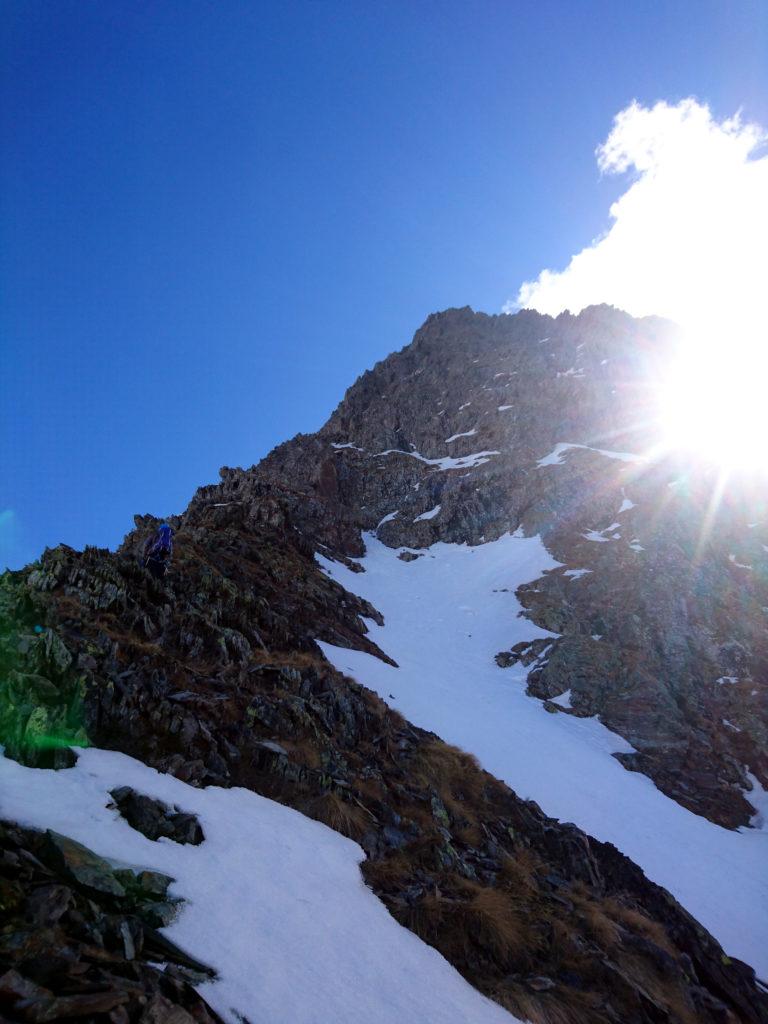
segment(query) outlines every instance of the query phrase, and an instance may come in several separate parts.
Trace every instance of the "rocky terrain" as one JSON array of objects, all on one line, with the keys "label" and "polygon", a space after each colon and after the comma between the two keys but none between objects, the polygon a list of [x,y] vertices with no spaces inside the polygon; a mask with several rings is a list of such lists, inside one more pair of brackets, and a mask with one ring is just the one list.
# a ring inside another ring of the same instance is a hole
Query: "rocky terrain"
[{"label": "rocky terrain", "polygon": [[[483,543],[511,529],[540,534],[561,567],[519,589],[530,619],[561,635],[552,642],[498,652],[499,664],[529,664],[529,693],[545,701],[570,689],[572,706],[556,713],[598,716],[638,751],[622,760],[683,805],[729,828],[749,822],[751,777],[767,784],[768,691],[764,682],[765,529],[754,496],[744,493],[711,525],[711,480],[684,478],[669,461],[636,461],[655,441],[648,397],[659,362],[674,339],[670,326],[600,308],[555,320],[530,313],[492,318],[461,309],[430,317],[411,345],[362,376],[318,435],[296,437],[251,470],[223,469],[220,483],[199,489],[183,515],[169,519],[177,533],[173,569],[162,584],[149,577],[136,556],[159,520],[141,516],[119,550],[50,548],[37,563],[0,579],[0,736],[8,755],[32,765],[66,768],[84,742],[123,751],[195,785],[241,785],[300,810],[358,841],[366,852],[365,879],[397,919],[437,948],[474,985],[522,1018],[538,1022],[768,1022],[768,1001],[749,967],[729,957],[690,915],[617,850],[553,819],[482,770],[471,756],[417,728],[322,658],[316,639],[386,657],[367,636],[362,617],[380,621],[379,612],[329,579],[314,560],[317,552],[355,567],[369,530],[411,559],[436,540]],[[186,986],[205,965],[184,965],[182,952],[165,951],[176,972],[160,982],[142,958],[163,920],[146,918],[149,893],[131,880],[123,904],[114,893],[101,896],[47,852],[53,839],[8,826],[3,833],[3,925],[0,934],[0,1011],[10,1019],[180,1020],[213,1016]],[[115,803],[133,826],[194,841],[196,826],[142,800],[140,794],[114,792]],[[41,972],[38,960],[72,948],[82,942],[64,970]],[[64,1012],[60,1001],[76,995],[102,998]]]},{"label": "rocky terrain", "polygon": [[436,541],[483,543],[510,529],[539,535],[563,567],[529,583],[519,594],[531,620],[562,635],[552,645],[500,653],[500,663],[530,663],[529,693],[546,700],[570,690],[573,715],[596,715],[633,745],[638,753],[623,758],[627,768],[647,773],[665,794],[727,828],[747,824],[756,809],[749,803],[750,773],[768,788],[768,636],[765,629],[768,600],[768,524],[765,495],[734,479],[725,490],[713,471],[684,469],[662,451],[653,395],[676,340],[672,325],[653,319],[637,321],[609,307],[592,307],[576,317],[566,313],[555,319],[527,311],[510,318],[455,310],[429,318],[410,345],[363,375],[317,435],[294,438],[250,471],[224,471],[222,501],[247,492],[252,480],[277,480],[294,492],[313,540],[348,555],[361,555],[360,530],[376,530],[384,543],[420,549]]},{"label": "rocky terrain", "polygon": [[50,831],[44,834],[0,822],[0,842],[3,927],[0,936],[0,1009],[8,1019],[38,1022],[65,1019],[107,1019],[117,1024],[135,1021],[213,1024],[221,1019],[199,998],[192,985],[211,976],[207,967],[191,959],[155,929],[169,922],[178,907],[165,896],[171,878],[148,871],[113,870],[106,862],[75,841]]}]

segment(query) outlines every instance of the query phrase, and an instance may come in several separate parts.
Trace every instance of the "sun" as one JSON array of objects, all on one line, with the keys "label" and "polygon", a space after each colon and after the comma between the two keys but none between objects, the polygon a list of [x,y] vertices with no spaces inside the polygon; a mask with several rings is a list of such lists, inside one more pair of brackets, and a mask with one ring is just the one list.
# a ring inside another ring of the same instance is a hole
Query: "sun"
[{"label": "sun", "polygon": [[663,449],[686,459],[742,474],[763,475],[768,473],[768,359],[765,338],[752,338],[742,331],[729,342],[720,337],[716,340],[704,332],[695,332],[685,337],[660,386],[657,398]]}]

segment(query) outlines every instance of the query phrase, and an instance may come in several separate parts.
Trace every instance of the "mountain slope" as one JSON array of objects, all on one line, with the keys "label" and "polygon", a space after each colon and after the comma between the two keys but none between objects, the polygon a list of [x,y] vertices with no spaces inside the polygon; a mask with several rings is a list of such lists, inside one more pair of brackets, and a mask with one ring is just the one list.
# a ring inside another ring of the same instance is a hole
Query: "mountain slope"
[{"label": "mountain slope", "polygon": [[[92,750],[83,752],[75,769],[57,772],[33,770],[0,759],[0,777],[7,811],[25,822],[65,832],[77,840],[98,845],[102,854],[119,863],[141,863],[174,879],[173,891],[184,896],[187,906],[166,931],[169,938],[217,971],[217,979],[200,985],[200,992],[225,1019],[283,1020],[308,1023],[317,1020],[319,1007],[325,1019],[352,1024],[362,1019],[383,1024],[392,1021],[511,1024],[512,1020],[499,1006],[481,997],[433,950],[396,924],[375,897],[360,884],[358,863],[363,853],[357,845],[305,817],[241,789],[196,789],[169,776],[163,776],[122,755]],[[197,846],[152,842],[108,809],[111,791],[125,785],[196,814],[205,833],[205,840]]]},{"label": "mountain slope", "polygon": [[525,619],[515,619],[515,585],[548,564],[547,556],[538,539],[506,538],[476,547],[434,544],[415,562],[405,563],[377,539],[368,537],[363,573],[354,573],[337,563],[326,563],[329,572],[351,592],[365,595],[384,615],[384,628],[370,621],[371,635],[398,663],[397,669],[367,654],[320,643],[331,662],[387,699],[411,721],[476,754],[485,768],[562,820],[572,821],[592,836],[614,844],[669,890],[730,952],[753,965],[761,976],[768,976],[768,832],[755,829],[727,831],[671,801],[640,774],[626,772],[613,755],[633,749],[594,718],[569,715],[556,701],[545,705],[525,695],[525,670],[521,665],[502,672],[492,658],[500,638],[513,629],[521,644],[535,642],[538,629]]},{"label": "mountain slope", "polygon": [[[644,345],[655,359],[668,328],[601,309],[576,318],[485,317],[463,310],[431,318],[411,346],[363,377],[320,433],[287,443],[252,470],[223,470],[221,483],[199,489],[183,516],[172,518],[178,540],[172,576],[160,586],[139,567],[136,555],[158,520],[142,517],[119,551],[52,549],[28,569],[2,577],[0,655],[4,675],[0,727],[8,754],[29,764],[67,766],[69,743],[84,741],[121,751],[196,787],[240,785],[313,816],[359,842],[366,854],[363,875],[398,920],[438,949],[476,987],[522,1018],[574,1022],[768,1021],[768,1004],[753,975],[616,848],[557,821],[480,768],[470,757],[415,725],[323,659],[317,642],[358,653],[397,674],[382,612],[328,576],[343,571],[346,587],[362,590],[363,530],[375,530],[399,570],[422,570],[432,541],[493,541],[513,529],[535,554],[516,594],[529,619],[518,632],[512,594],[503,595],[510,632],[492,627],[501,649],[478,647],[482,660],[514,695],[523,667],[532,667],[528,686],[570,689],[574,711],[598,712],[609,725],[618,693],[631,692],[627,720],[639,722],[632,746],[648,741],[641,766],[674,796],[717,818],[736,800],[735,825],[753,812],[746,798],[746,763],[759,778],[759,695],[738,707],[734,692],[757,674],[758,629],[750,621],[729,623],[727,604],[717,609],[746,653],[739,682],[706,690],[706,701],[730,700],[744,725],[745,755],[725,746],[734,774],[697,789],[668,739],[653,747],[653,722],[640,714],[648,685],[676,688],[674,727],[691,740],[694,768],[709,710],[694,705],[691,651],[679,655],[680,677],[656,679],[648,666],[663,664],[670,625],[654,607],[665,586],[638,595],[667,554],[661,527],[653,564],[638,563],[634,547],[584,538],[624,501],[667,486],[659,469],[629,480],[613,473],[637,462],[578,448],[552,450],[566,442],[622,453],[630,444],[608,448],[603,433],[619,431],[625,408],[611,400],[607,366],[614,358],[628,380]],[[642,596],[640,627],[653,639],[622,632]],[[594,382],[569,357],[590,347]],[[568,576],[564,565],[592,569],[597,588],[582,591],[591,576]],[[311,961],[286,983],[312,986]],[[586,738],[598,735],[596,722],[569,720]],[[426,606],[418,628],[439,631]],[[538,701],[521,698],[548,720]]]},{"label": "mountain slope", "polygon": [[[768,634],[765,629],[768,598],[768,527],[765,494],[733,483],[723,503],[714,502],[722,486],[714,474],[643,456],[660,442],[654,399],[660,374],[676,343],[672,326],[656,320],[637,321],[609,307],[592,307],[578,316],[551,318],[532,313],[490,317],[464,309],[431,316],[410,345],[360,378],[320,433],[282,445],[252,471],[225,476],[224,494],[253,477],[274,480],[301,491],[313,508],[304,521],[316,539],[348,555],[361,555],[359,529],[376,530],[383,543],[421,548],[437,540],[478,544],[519,528],[528,536],[538,533],[565,570],[529,580],[520,597],[531,621],[560,635],[542,659],[534,649],[507,652],[505,664],[525,658],[530,693],[546,699],[570,690],[573,713],[595,715],[630,742],[636,751],[621,757],[626,767],[646,773],[671,798],[727,827],[746,825],[755,812],[750,775],[768,787]],[[590,570],[574,580],[573,569]]]}]

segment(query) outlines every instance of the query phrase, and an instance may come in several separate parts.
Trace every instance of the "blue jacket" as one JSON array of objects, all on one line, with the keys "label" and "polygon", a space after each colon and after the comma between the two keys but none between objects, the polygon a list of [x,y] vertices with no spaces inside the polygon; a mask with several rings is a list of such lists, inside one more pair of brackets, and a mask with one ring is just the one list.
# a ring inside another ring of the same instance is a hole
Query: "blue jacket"
[{"label": "blue jacket", "polygon": [[171,528],[168,524],[162,524],[154,537],[149,538],[145,544],[144,551],[144,560],[169,561],[173,552],[173,532]]}]

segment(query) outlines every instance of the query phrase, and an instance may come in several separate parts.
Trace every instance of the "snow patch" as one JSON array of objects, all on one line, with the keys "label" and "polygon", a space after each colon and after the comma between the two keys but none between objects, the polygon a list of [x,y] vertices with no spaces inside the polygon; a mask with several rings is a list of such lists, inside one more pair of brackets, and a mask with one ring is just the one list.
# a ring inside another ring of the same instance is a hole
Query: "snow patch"
[{"label": "snow patch", "polygon": [[515,407],[512,405],[501,405],[497,407],[498,411],[506,411],[511,409]]},{"label": "snow patch", "polygon": [[[586,539],[595,542],[606,542],[613,540],[620,539],[620,533],[612,533],[620,528],[620,524],[616,522],[600,531],[591,530],[581,535]],[[610,533],[610,537],[603,536]]]},{"label": "snow patch", "polygon": [[369,457],[376,458],[394,454],[410,456],[428,465],[435,466],[441,471],[459,468],[473,468],[489,461],[491,457],[502,454],[498,451],[484,451],[467,455],[459,458],[447,457],[432,459],[423,456],[417,452],[407,452],[402,450],[390,449]]},{"label": "snow patch", "polygon": [[331,447],[337,450],[347,449],[351,449],[363,452],[366,450],[350,442],[348,443],[331,443]]},{"label": "snow patch", "polygon": [[566,708],[572,708],[571,697],[571,689],[569,689],[557,697],[551,698],[551,702]]},{"label": "snow patch", "polygon": [[396,510],[386,515],[380,520],[375,529],[376,532],[386,523],[395,519],[399,514],[399,510]]},{"label": "snow patch", "polygon": [[432,509],[421,514],[414,519],[414,523],[415,522],[430,520],[438,515],[441,509],[441,503],[432,508]]},{"label": "snow patch", "polygon": [[633,508],[636,507],[636,503],[632,502],[628,497],[624,496],[622,503],[619,509],[617,514],[620,514]]},{"label": "snow patch", "polygon": [[570,443],[558,443],[552,451],[537,462],[539,468],[551,465],[561,465],[564,461],[563,455],[570,449],[583,449],[595,452],[606,457],[626,462],[641,462],[645,461],[644,457],[630,453],[599,449],[582,444]]},{"label": "snow patch", "polygon": [[469,431],[455,434],[445,440],[445,443],[450,443],[460,438],[465,437],[469,437],[474,435],[478,432],[476,428],[473,428]]},{"label": "snow patch", "polygon": [[735,554],[731,553],[728,557],[730,562],[734,565],[741,568],[749,570],[753,570],[753,566],[739,562],[736,558]]},{"label": "snow patch", "polygon": [[745,791],[744,795],[750,804],[755,808],[756,812],[750,820],[750,828],[762,831],[768,835],[768,793],[754,774],[747,771],[747,777],[752,786],[751,790]]}]

